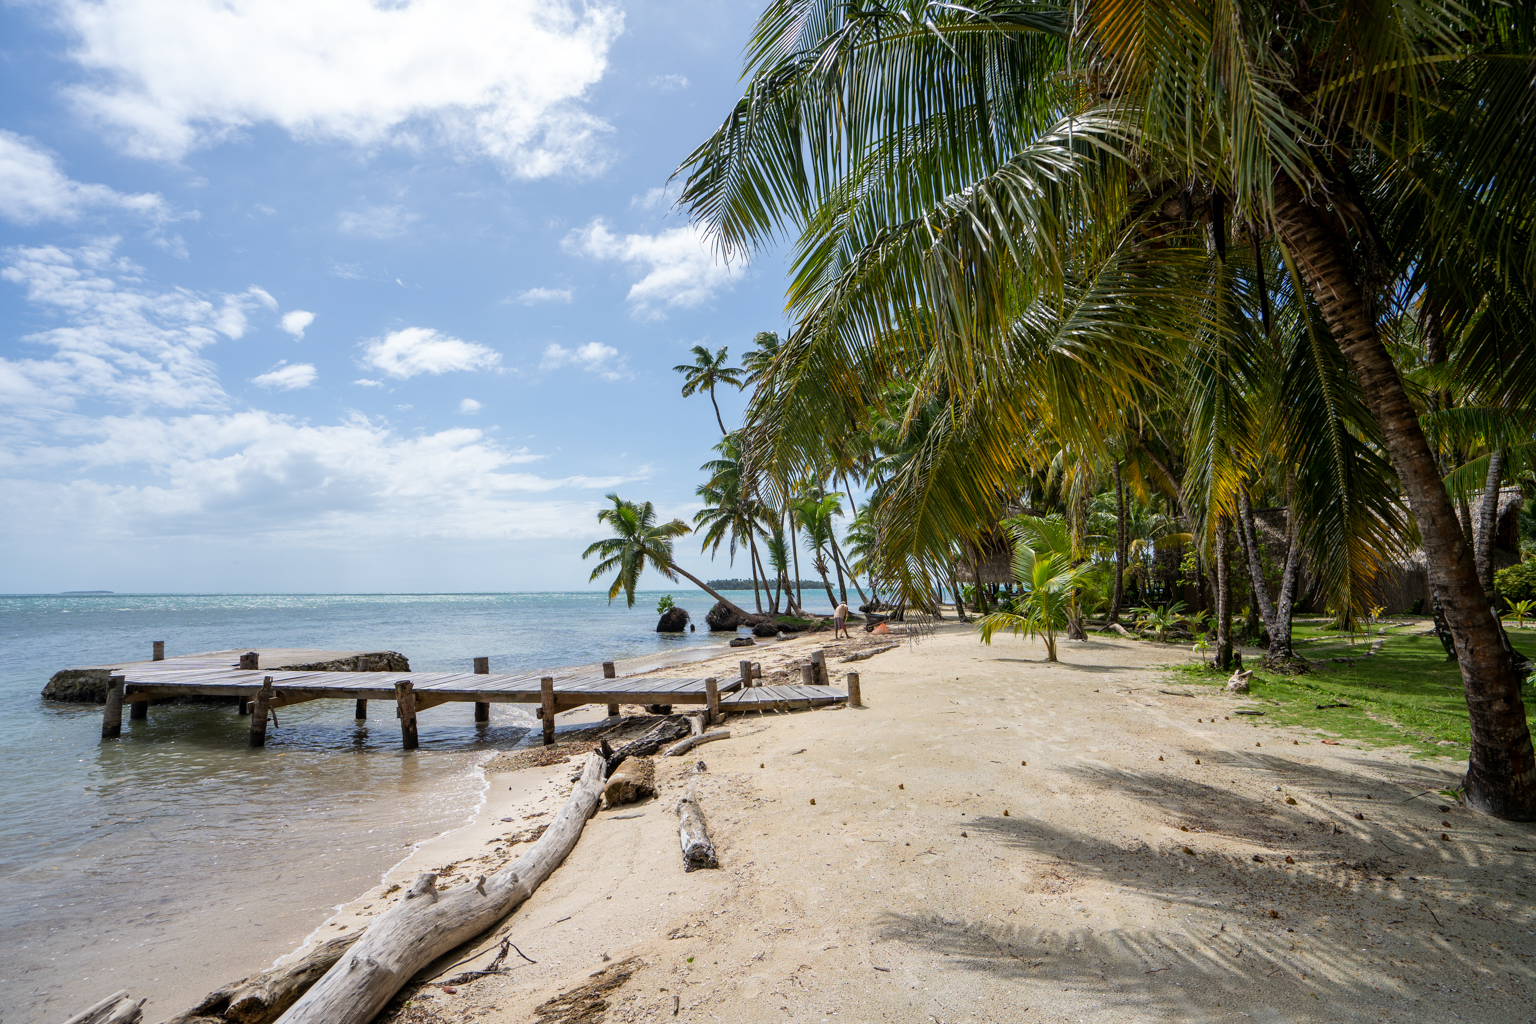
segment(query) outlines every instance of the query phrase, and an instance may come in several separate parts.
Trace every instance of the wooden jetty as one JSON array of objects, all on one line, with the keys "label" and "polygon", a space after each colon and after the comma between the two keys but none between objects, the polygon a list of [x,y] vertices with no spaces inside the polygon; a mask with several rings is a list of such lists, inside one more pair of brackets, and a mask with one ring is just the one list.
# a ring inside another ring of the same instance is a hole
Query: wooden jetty
[{"label": "wooden jetty", "polygon": [[[722,682],[713,677],[616,677],[614,664],[604,663],[602,673],[489,673],[487,657],[474,657],[472,672],[308,671],[258,668],[259,653],[217,652],[166,659],[157,644],[155,660],[110,666],[102,733],[104,739],[120,737],[123,706],[128,704],[132,719],[146,718],[153,699],[190,695],[235,697],[241,715],[250,714],[250,746],[265,746],[267,720],[276,709],[320,699],[352,700],[358,720],[366,717],[368,700],[387,700],[395,705],[405,749],[417,749],[417,714],[447,703],[473,703],[476,723],[488,723],[490,703],[537,704],[545,744],[554,743],[555,716],[562,711],[590,704],[605,704],[609,715],[618,715],[620,704],[698,704],[707,706],[710,723],[719,721],[724,711],[779,710],[829,705],[846,700],[848,695],[826,686],[756,686],[747,662],[739,679]],[[305,652],[306,660],[322,663],[346,652]]]}]

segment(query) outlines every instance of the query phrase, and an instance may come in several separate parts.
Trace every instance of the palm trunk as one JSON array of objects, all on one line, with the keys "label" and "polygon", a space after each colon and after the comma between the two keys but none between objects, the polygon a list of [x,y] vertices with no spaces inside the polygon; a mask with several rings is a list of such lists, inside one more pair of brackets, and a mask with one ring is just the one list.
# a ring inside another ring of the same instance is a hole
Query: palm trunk
[{"label": "palm trunk", "polygon": [[1475,564],[1480,583],[1491,602],[1494,597],[1494,568],[1492,556],[1497,522],[1500,486],[1507,457],[1507,450],[1501,445],[1490,453],[1487,476],[1478,514],[1478,529],[1475,533]]},{"label": "palm trunk", "polygon": [[[762,598],[759,589],[759,573],[761,569],[761,564],[754,538],[750,529],[748,534],[750,561],[752,568],[752,576],[755,602],[758,615],[763,613]],[[766,574],[765,570],[762,574],[766,582]]]},{"label": "palm trunk", "polygon": [[801,585],[798,563],[798,541],[794,522],[792,517],[790,523],[791,547],[794,575],[794,588],[797,607],[803,612],[803,592]]},{"label": "palm trunk", "polygon": [[695,576],[674,562],[670,566],[672,571],[681,575],[718,602],[745,619],[751,620],[756,617],[745,611]]},{"label": "palm trunk", "polygon": [[1250,502],[1245,491],[1239,493],[1242,527],[1248,552],[1249,567],[1254,589],[1269,637],[1269,647],[1265,664],[1272,668],[1282,667],[1295,660],[1292,642],[1292,622],[1296,587],[1299,574],[1300,552],[1292,520],[1288,512],[1287,557],[1277,598],[1272,602],[1268,596],[1257,547],[1257,536]]},{"label": "palm trunk", "polygon": [[1358,381],[1366,404],[1381,430],[1383,443],[1396,471],[1421,534],[1432,588],[1442,599],[1447,622],[1454,638],[1468,707],[1472,743],[1465,789],[1470,803],[1499,818],[1536,821],[1536,763],[1518,676],[1479,578],[1475,561],[1408,395],[1380,337],[1373,314],[1351,271],[1348,240],[1337,235],[1295,185],[1286,180],[1276,187],[1274,213],[1279,231],[1300,265],[1302,275]]},{"label": "palm trunk", "polygon": [[714,388],[710,387],[709,393],[714,411],[717,417],[717,422],[724,437],[729,433],[724,426],[716,398]]},{"label": "palm trunk", "polygon": [[1121,462],[1117,459],[1115,463],[1115,481],[1117,508],[1115,556],[1112,597],[1107,619],[1108,624],[1118,624],[1124,595],[1124,572],[1128,546],[1128,528],[1124,486]]},{"label": "palm trunk", "polygon": [[839,604],[833,593],[827,571],[825,556],[822,550],[818,548],[816,557],[813,567],[817,570],[823,581],[825,590],[829,599],[829,606],[835,610]]},{"label": "palm trunk", "polygon": [[1228,550],[1228,525],[1225,516],[1217,516],[1215,542],[1217,626],[1215,665],[1222,670],[1231,669],[1233,651],[1231,627],[1232,623],[1231,590]]},{"label": "palm trunk", "polygon": [[852,583],[862,602],[867,602],[866,596],[859,585],[851,567],[837,545],[834,534],[831,538],[831,545],[835,563],[840,564],[839,577],[839,584],[843,594],[843,599],[846,604],[847,599],[846,588],[843,584],[842,570],[846,570],[848,582]]}]

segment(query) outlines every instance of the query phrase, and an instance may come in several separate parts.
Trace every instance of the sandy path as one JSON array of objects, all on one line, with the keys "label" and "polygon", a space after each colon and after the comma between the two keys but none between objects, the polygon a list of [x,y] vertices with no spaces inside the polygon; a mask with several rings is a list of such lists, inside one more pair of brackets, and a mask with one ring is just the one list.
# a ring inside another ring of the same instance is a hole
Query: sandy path
[{"label": "sandy path", "polygon": [[[932,637],[852,666],[860,669],[867,708],[732,718],[733,739],[701,748],[703,774],[689,757],[658,764],[661,799],[597,815],[569,860],[510,921],[510,937],[536,963],[456,989],[423,988],[392,1018],[405,1021],[935,1021],[1531,1020],[1536,853],[1536,830],[1441,807],[1460,765],[1338,745],[1231,714],[1247,701],[1208,691],[1186,698],[1155,669],[1172,651],[1116,640],[1062,645],[1063,665],[1043,664],[1040,644],[1007,638],[988,648],[954,624]],[[553,808],[561,790],[546,768],[494,776],[485,829],[518,829],[529,798]],[[683,873],[670,804],[694,784],[721,852],[722,870]],[[461,855],[487,843],[474,829],[456,837]],[[449,854],[427,848],[418,867]]]}]

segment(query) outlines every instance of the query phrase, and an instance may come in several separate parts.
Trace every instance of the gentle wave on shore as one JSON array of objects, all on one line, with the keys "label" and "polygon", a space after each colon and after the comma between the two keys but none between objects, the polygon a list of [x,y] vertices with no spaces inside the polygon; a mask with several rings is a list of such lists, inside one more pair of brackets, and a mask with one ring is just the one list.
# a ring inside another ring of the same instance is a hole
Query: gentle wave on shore
[{"label": "gentle wave on shore", "polygon": [[469,705],[446,705],[421,715],[419,754],[403,754],[397,724],[386,706],[364,726],[353,722],[350,702],[319,701],[282,710],[265,751],[246,748],[246,723],[230,707],[155,705],[147,721],[126,722],[122,741],[99,743],[100,707],[43,702],[37,694],[56,669],[148,657],[150,640],[166,639],[168,655],[253,646],[402,651],[416,670],[468,670],[472,656],[489,655],[493,672],[619,661],[637,669],[717,653],[728,639],[702,630],[710,599],[696,591],[671,591],[702,629],[677,636],[655,634],[657,592],[640,595],[635,610],[596,594],[354,595],[105,595],[0,597],[0,693],[8,712],[0,763],[0,883],[0,1019],[17,1024],[63,1019],[115,987],[155,993],[157,1009],[183,1008],[214,986],[290,951],[335,906],[370,886],[414,845],[466,823],[477,805],[484,780],[476,766],[493,750],[515,744],[535,722],[522,706],[494,705],[490,728],[476,731]]}]

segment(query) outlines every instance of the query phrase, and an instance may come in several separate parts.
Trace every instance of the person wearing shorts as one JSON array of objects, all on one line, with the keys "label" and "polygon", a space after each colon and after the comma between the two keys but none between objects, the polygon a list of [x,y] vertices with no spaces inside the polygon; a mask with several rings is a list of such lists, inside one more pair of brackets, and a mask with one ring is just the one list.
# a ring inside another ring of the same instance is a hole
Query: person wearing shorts
[{"label": "person wearing shorts", "polygon": [[850,638],[846,626],[846,622],[849,614],[849,610],[846,601],[838,605],[834,612],[834,639],[839,639],[839,632],[843,638]]}]

